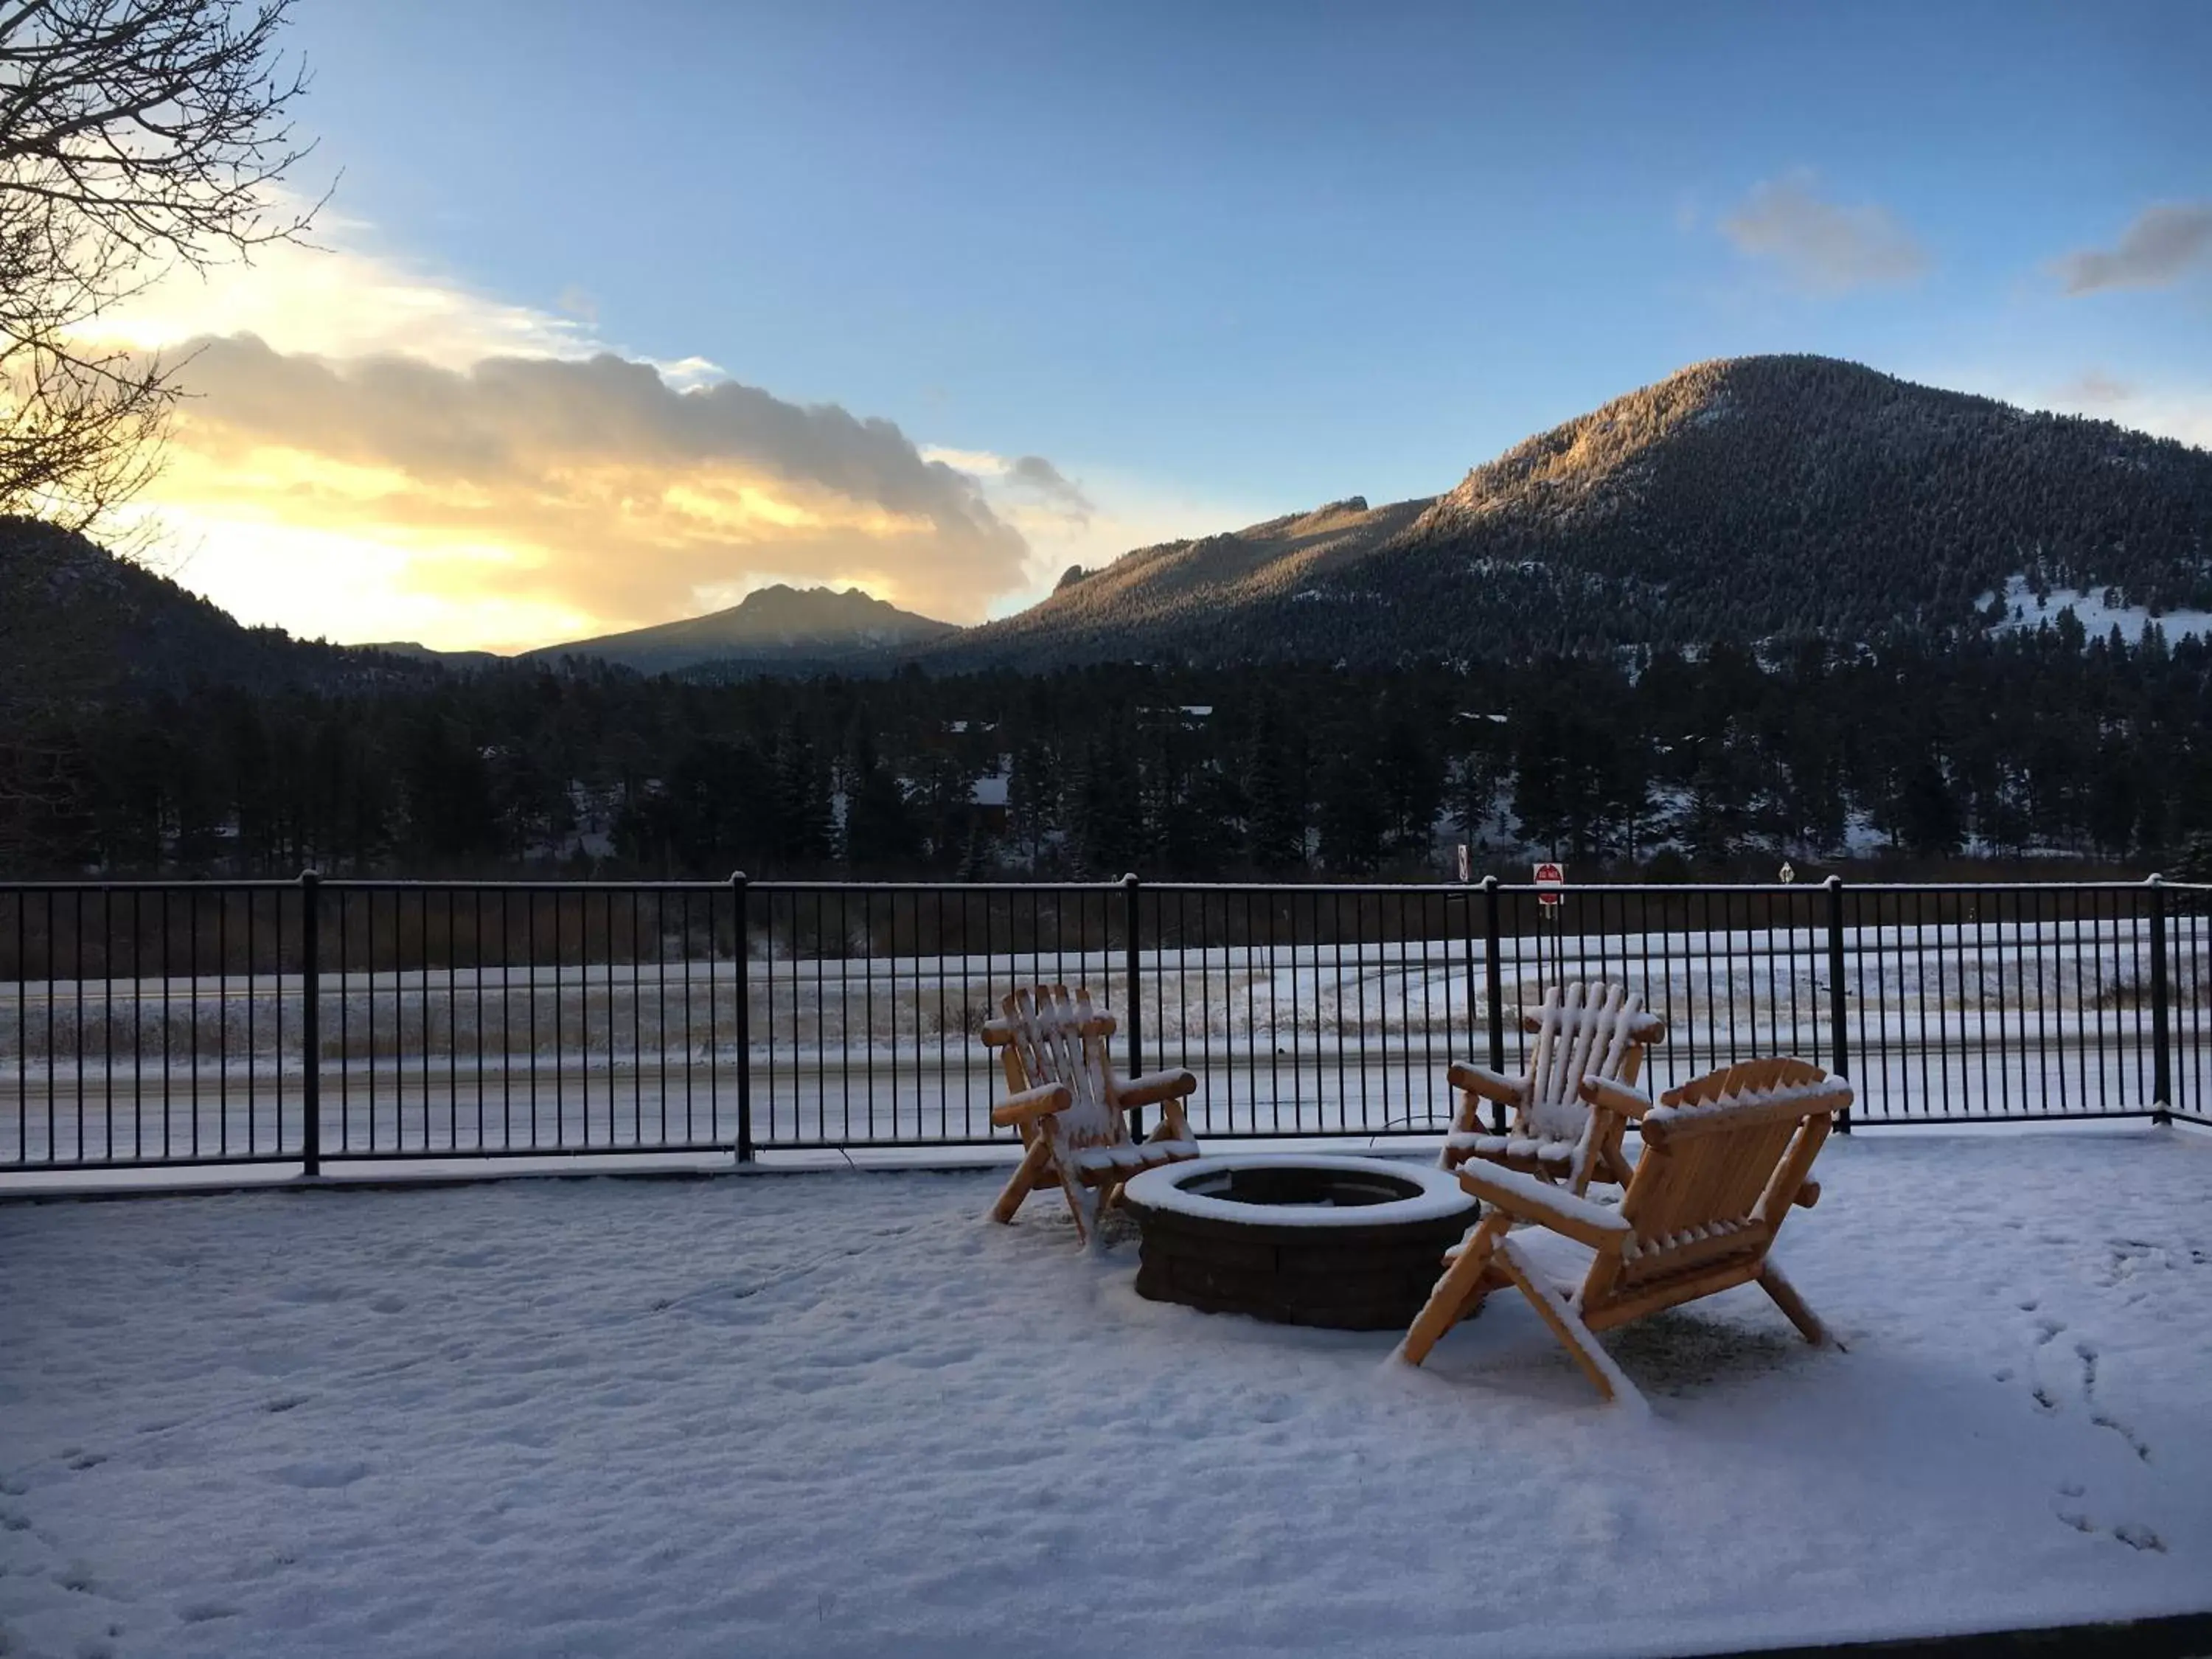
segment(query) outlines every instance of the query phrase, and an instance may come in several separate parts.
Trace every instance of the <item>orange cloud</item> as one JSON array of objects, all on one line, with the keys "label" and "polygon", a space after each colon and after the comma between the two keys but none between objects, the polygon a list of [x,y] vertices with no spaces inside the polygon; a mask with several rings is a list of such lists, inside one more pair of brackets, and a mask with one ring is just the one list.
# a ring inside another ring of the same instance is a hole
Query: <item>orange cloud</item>
[{"label": "orange cloud", "polygon": [[490,358],[461,369],[391,355],[339,360],[278,352],[251,335],[191,342],[187,391],[154,501],[213,521],[238,517],[374,540],[408,553],[394,580],[416,593],[471,604],[487,599],[618,628],[694,613],[703,593],[726,591],[757,575],[860,582],[896,602],[956,620],[980,617],[991,599],[1026,582],[1024,538],[991,508],[976,478],[922,454],[892,422],[858,418],[834,405],[799,406],[731,380],[679,392],[650,365],[605,354],[587,359]]}]

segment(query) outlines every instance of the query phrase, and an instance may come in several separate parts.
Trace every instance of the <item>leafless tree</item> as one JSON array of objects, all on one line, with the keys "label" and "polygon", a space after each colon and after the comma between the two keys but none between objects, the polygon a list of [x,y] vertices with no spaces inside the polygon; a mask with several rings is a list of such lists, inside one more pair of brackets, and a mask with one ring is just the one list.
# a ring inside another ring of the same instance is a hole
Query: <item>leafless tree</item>
[{"label": "leafless tree", "polygon": [[177,361],[98,342],[101,314],[180,266],[200,270],[306,232],[314,210],[288,206],[275,189],[313,149],[295,138],[291,112],[307,88],[304,70],[282,55],[277,42],[291,0],[0,0],[0,514],[33,514],[75,529],[90,526],[147,483],[158,460],[158,441],[177,392]]}]

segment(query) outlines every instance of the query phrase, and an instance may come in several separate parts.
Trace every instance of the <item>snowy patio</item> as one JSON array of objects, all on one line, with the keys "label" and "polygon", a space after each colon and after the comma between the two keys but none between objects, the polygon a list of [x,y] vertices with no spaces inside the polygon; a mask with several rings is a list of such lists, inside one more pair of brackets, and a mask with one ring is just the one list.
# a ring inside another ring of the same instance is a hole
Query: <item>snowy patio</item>
[{"label": "snowy patio", "polygon": [[1395,1337],[1281,1329],[1138,1299],[1129,1237],[1095,1260],[1074,1249],[1065,1210],[1037,1201],[1009,1229],[980,1221],[1003,1172],[817,1174],[688,1181],[520,1182],[442,1190],[346,1190],[0,1206],[0,1651],[13,1655],[691,1654],[1666,1653],[2181,1611],[2212,1597],[2212,1139],[2187,1131],[1992,1132],[1838,1139],[1821,1156],[1822,1203],[1794,1222],[1777,1255],[1850,1352],[1813,1351],[1749,1288],[1607,1339],[1655,1414],[1607,1410],[1519,1298],[1498,1297],[1415,1373],[1385,1363]]}]

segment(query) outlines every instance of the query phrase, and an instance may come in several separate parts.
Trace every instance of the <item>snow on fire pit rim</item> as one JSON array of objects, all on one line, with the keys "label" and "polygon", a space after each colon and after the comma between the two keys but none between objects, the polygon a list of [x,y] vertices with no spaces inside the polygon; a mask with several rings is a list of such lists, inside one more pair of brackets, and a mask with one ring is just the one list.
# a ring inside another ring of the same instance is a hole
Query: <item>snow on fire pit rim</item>
[{"label": "snow on fire pit rim", "polygon": [[[1334,1154],[1249,1153],[1217,1154],[1158,1166],[1133,1178],[1124,1188],[1124,1200],[1133,1206],[1194,1218],[1253,1225],[1326,1228],[1364,1227],[1441,1220],[1469,1212],[1471,1200],[1451,1173],[1395,1160]],[[1215,1198],[1188,1190],[1185,1183],[1211,1174],[1255,1168],[1294,1168],[1369,1175],[1419,1186],[1419,1194],[1371,1205],[1334,1206],[1260,1204]]]}]

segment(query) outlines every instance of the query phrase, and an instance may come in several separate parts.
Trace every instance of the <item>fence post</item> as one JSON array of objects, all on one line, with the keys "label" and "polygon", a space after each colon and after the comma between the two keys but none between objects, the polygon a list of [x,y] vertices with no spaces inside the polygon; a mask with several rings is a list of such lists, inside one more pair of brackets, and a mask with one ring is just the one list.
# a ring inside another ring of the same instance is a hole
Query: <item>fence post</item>
[{"label": "fence post", "polygon": [[301,908],[302,991],[301,1036],[302,1055],[302,1177],[319,1176],[321,1158],[319,1064],[319,900],[318,872],[307,868],[299,878]]},{"label": "fence post", "polygon": [[[1122,884],[1125,896],[1125,940],[1126,1026],[1129,1076],[1135,1077],[1144,1074],[1142,1015],[1139,980],[1140,879],[1134,872],[1125,874]],[[1128,1110],[1129,1132],[1133,1139],[1141,1139],[1143,1133],[1143,1109],[1135,1107]]]},{"label": "fence post", "polygon": [[2154,873],[2148,879],[2151,960],[2150,967],[2153,1030],[2153,1122],[2169,1123],[2172,1097],[2170,1028],[2168,1009],[2168,975],[2166,900],[2162,876]]},{"label": "fence post", "polygon": [[[1506,1064],[1502,997],[1499,890],[1495,874],[1485,876],[1482,884],[1485,901],[1486,963],[1487,976],[1487,1017],[1490,1069],[1503,1073]],[[1506,1130],[1504,1105],[1493,1102],[1492,1107],[1493,1133],[1503,1134]]]},{"label": "fence post", "polygon": [[[1850,1057],[1844,994],[1844,884],[1841,877],[1832,872],[1823,884],[1827,894],[1828,968],[1830,981],[1830,1073],[1847,1078]],[[1848,1107],[1837,1115],[1833,1123],[1838,1133],[1850,1133],[1850,1115]]]},{"label": "fence post", "polygon": [[755,1158],[752,1116],[750,998],[749,878],[740,870],[731,876],[735,912],[737,975],[735,1039],[738,1054],[738,1128],[735,1157],[738,1164],[750,1164]]}]

